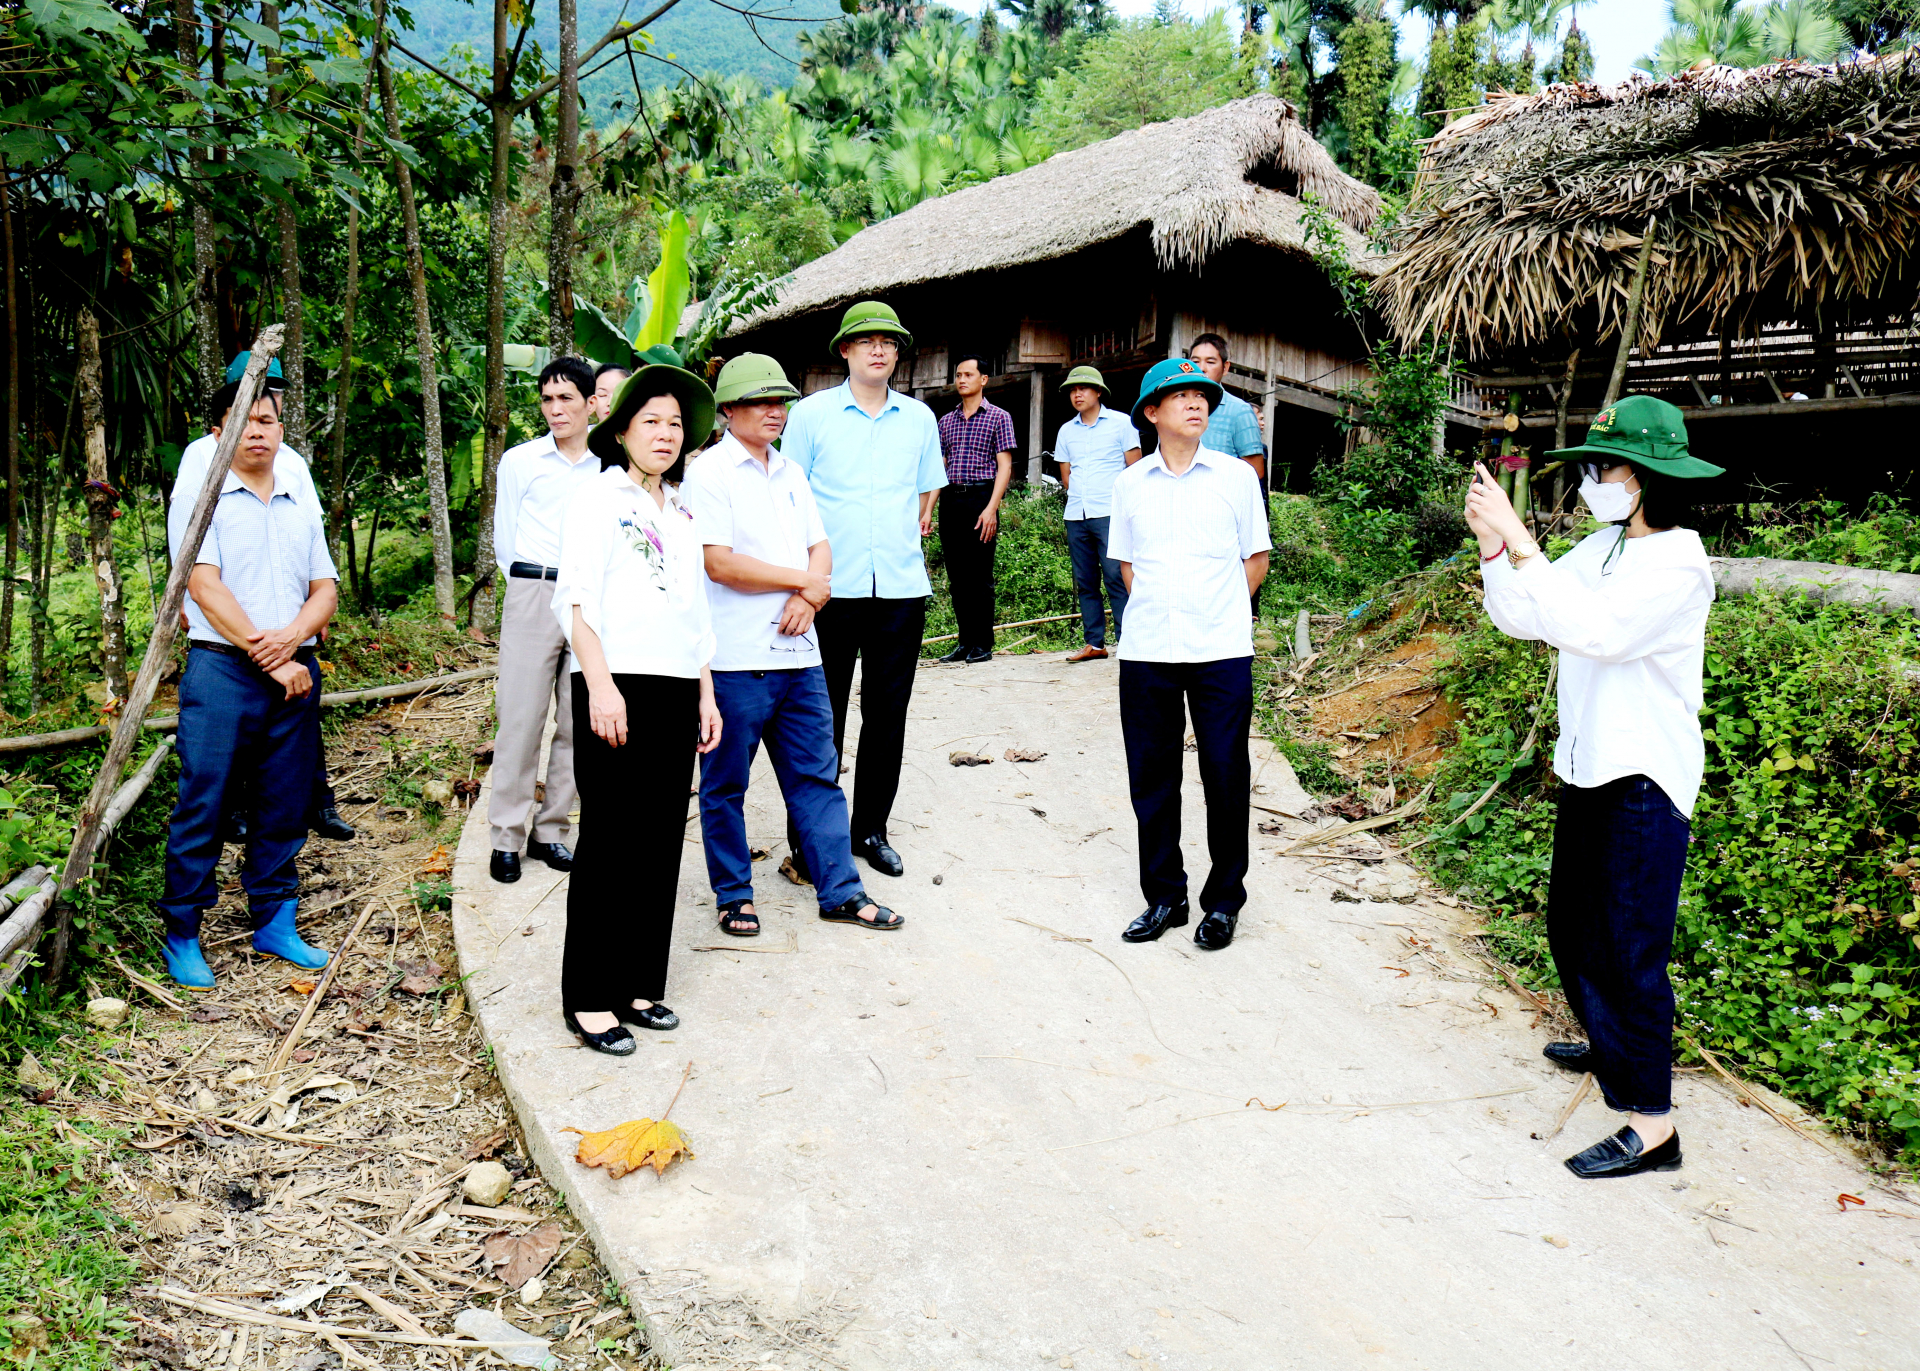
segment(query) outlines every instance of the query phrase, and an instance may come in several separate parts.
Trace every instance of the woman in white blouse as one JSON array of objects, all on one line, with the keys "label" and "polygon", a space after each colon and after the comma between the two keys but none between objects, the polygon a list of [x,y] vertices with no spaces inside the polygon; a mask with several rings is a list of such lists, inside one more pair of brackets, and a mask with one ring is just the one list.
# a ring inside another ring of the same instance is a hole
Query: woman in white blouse
[{"label": "woman in white blouse", "polygon": [[577,492],[565,515],[554,609],[571,646],[572,700],[581,819],[568,899],[562,989],[564,1019],[589,1048],[613,1055],[630,1055],[637,1044],[622,1022],[659,1030],[676,1028],[680,1020],[661,1001],[664,992],[694,755],[711,751],[722,734],[709,667],[715,644],[703,575],[703,550],[679,491],[685,452],[705,439],[714,422],[713,394],[699,377],[674,365],[647,365],[621,384],[608,418],[593,429],[588,443],[603,469]]},{"label": "woman in white blouse", "polygon": [[1550,564],[1483,465],[1467,496],[1465,516],[1480,545],[1486,608],[1496,627],[1513,637],[1547,642],[1559,649],[1559,732],[1552,765],[1560,781],[1547,917],[1550,948],[1571,1008],[1590,1041],[1549,1043],[1544,1055],[1561,1066],[1593,1073],[1609,1106],[1629,1115],[1628,1125],[1565,1162],[1582,1179],[1678,1169],[1681,1143],[1670,1119],[1674,997],[1667,971],[1704,755],[1700,724],[1705,627],[1715,592],[1711,568],[1698,534],[1677,526],[1691,501],[1691,481],[1723,474],[1723,469],[1691,456],[1681,411],[1651,396],[1627,396],[1595,417],[1583,446],[1548,454],[1581,464],[1583,501],[1603,527]]}]

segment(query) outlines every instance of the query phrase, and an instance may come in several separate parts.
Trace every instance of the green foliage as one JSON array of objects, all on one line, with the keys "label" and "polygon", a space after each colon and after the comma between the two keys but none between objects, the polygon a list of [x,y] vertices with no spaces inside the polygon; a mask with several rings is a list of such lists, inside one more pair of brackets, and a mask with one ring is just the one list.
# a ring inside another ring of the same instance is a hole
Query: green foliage
[{"label": "green foliage", "polygon": [[1339,85],[1332,109],[1344,134],[1344,169],[1359,179],[1373,182],[1384,167],[1392,121],[1392,98],[1396,64],[1396,30],[1388,18],[1376,17],[1353,22],[1338,32],[1335,48]]},{"label": "green foliage", "polygon": [[1197,22],[1180,19],[1163,24],[1147,19],[1122,21],[1107,33],[1086,42],[1075,65],[1043,83],[1033,116],[1034,131],[1045,141],[1062,150],[1086,145],[1146,124],[1191,115],[1225,103],[1244,93],[1235,69],[1235,46],[1224,11],[1214,10]]},{"label": "green foliage", "polygon": [[1746,68],[1787,58],[1826,63],[1850,43],[1849,30],[1826,0],[1768,0],[1764,3],[1743,3],[1739,0],[1668,0],[1668,32],[1661,37],[1653,53],[1641,60],[1638,66],[1657,75],[1671,75],[1704,61]]},{"label": "green foliage", "polygon": [[1920,516],[1894,496],[1883,492],[1872,497],[1865,512],[1854,518],[1841,502],[1818,502],[1769,521],[1768,512],[1757,511],[1759,523],[1727,540],[1716,551],[1727,556],[1780,558],[1838,564],[1891,572],[1920,573]]},{"label": "green foliage", "polygon": [[[1920,1060],[1912,1016],[1920,1001],[1920,712],[1903,665],[1920,653],[1920,631],[1910,619],[1760,595],[1716,603],[1707,629],[1706,771],[1679,915],[1673,971],[1682,1030],[1779,1089],[1913,1159],[1920,1156]],[[1555,980],[1537,913],[1546,904],[1555,784],[1546,764],[1556,724],[1549,704],[1534,755],[1515,756],[1544,688],[1549,654],[1484,625],[1460,637],[1440,679],[1461,713],[1457,742],[1435,775],[1442,819],[1459,813],[1502,773],[1509,780],[1494,802],[1435,844],[1435,865],[1487,906],[1493,947],[1545,985]]]},{"label": "green foliage", "polygon": [[1483,95],[1484,68],[1490,51],[1484,17],[1478,20],[1461,20],[1451,25],[1441,22],[1434,23],[1417,99],[1416,114],[1423,122],[1423,133],[1432,134],[1445,124],[1454,112],[1480,104]]},{"label": "green foliage", "polygon": [[[1065,495],[1057,489],[1015,488],[1002,500],[995,561],[997,622],[1009,623],[1075,612],[1077,606],[1064,522]],[[933,637],[956,631],[951,598],[946,590],[944,560],[937,528],[922,544],[935,586],[928,607],[926,636]],[[1036,647],[1067,644],[1080,638],[1077,620],[1037,627]],[[927,646],[923,655],[938,656],[951,649],[952,643]],[[1010,636],[1016,638],[1032,630],[1020,630]]]}]

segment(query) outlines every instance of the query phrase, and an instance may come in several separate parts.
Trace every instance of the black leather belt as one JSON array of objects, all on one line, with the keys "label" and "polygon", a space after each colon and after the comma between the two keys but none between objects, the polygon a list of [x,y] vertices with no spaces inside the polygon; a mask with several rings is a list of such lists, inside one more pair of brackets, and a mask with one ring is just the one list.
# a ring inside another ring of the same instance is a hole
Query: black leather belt
[{"label": "black leather belt", "polygon": [[[240,659],[251,660],[249,651],[227,642],[216,642],[196,639],[190,641],[190,647],[195,650],[209,651]],[[314,648],[303,646],[295,650],[294,659],[306,663],[314,658]]]},{"label": "black leather belt", "polygon": [[558,572],[557,568],[546,567],[539,564],[517,561],[509,565],[508,571],[509,577],[529,579],[557,581]]},{"label": "black leather belt", "polygon": [[991,489],[995,482],[992,478],[986,480],[959,482],[950,481],[947,488],[957,490]]}]

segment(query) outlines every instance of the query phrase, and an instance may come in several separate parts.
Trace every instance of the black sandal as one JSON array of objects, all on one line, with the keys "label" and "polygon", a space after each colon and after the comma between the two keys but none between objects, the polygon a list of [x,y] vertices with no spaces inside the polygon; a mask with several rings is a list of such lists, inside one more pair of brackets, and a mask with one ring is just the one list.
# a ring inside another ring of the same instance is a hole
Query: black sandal
[{"label": "black sandal", "polygon": [[[880,905],[863,891],[858,891],[856,895],[837,908],[821,910],[819,916],[823,921],[846,923],[877,930],[894,930],[904,925],[904,919],[889,909]],[[876,913],[873,919],[862,918],[859,911],[869,905],[874,906]]]},{"label": "black sandal", "polygon": [[[723,903],[718,906],[720,932],[741,938],[759,936],[761,928],[757,912],[744,910],[744,906],[754,903],[751,899],[740,899]],[[750,923],[750,927],[732,927],[735,922]]]}]

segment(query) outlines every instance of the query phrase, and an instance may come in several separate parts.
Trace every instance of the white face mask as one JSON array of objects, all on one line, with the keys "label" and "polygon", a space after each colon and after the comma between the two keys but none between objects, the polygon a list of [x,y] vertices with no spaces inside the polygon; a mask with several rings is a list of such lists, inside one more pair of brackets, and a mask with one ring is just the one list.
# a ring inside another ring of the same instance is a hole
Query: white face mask
[{"label": "white face mask", "polygon": [[1580,488],[1581,498],[1596,520],[1602,523],[1616,523],[1629,519],[1637,502],[1639,491],[1629,491],[1626,482],[1603,483],[1588,477],[1583,479]]}]

